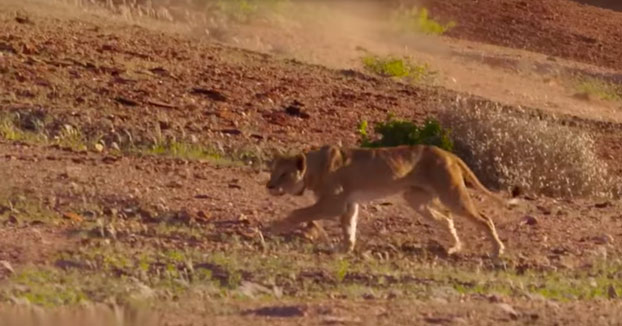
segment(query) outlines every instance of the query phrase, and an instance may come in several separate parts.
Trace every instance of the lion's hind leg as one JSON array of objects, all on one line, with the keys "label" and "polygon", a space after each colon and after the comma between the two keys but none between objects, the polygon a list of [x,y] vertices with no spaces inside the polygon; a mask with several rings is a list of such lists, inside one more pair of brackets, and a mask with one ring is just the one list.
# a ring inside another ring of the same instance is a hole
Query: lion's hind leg
[{"label": "lion's hind leg", "polygon": [[423,217],[429,221],[433,222],[435,224],[442,225],[452,236],[454,244],[447,250],[447,254],[450,255],[457,253],[462,249],[462,244],[457,234],[451,215],[444,215],[439,211],[430,207],[433,205],[438,206],[438,199],[432,194],[420,188],[412,188],[404,193],[403,196],[410,206]]},{"label": "lion's hind leg", "polygon": [[452,190],[447,193],[439,193],[439,197],[443,205],[449,209],[454,213],[465,217],[481,230],[485,231],[488,235],[494,247],[494,256],[499,256],[503,254],[505,247],[498,235],[493,221],[487,216],[478,212],[466,188],[462,182],[457,186],[446,188]]}]

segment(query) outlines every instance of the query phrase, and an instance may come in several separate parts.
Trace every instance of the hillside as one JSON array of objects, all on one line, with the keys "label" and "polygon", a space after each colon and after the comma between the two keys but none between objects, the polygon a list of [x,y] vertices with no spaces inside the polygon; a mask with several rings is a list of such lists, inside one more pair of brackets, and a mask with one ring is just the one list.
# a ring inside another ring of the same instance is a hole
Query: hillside
[{"label": "hillside", "polygon": [[[389,198],[363,205],[356,253],[344,257],[336,252],[341,232],[335,222],[323,222],[331,238],[306,238],[301,233],[280,237],[268,234],[264,228],[293,209],[312,202],[311,196],[271,198],[264,186],[269,176],[263,164],[277,151],[296,151],[324,144],[357,145],[359,122],[382,122],[389,113],[418,122],[442,116],[448,110],[481,109],[484,117],[499,112],[529,126],[548,126],[572,148],[583,134],[595,143],[588,161],[608,165],[607,176],[616,181],[622,174],[622,96],[601,85],[619,87],[622,49],[619,12],[565,1],[427,1],[432,16],[458,22],[445,36],[419,37],[389,35],[373,7],[323,7],[325,20],[296,6],[306,19],[231,25],[217,38],[217,26],[124,15],[124,9],[29,0],[0,2],[0,175],[0,322],[6,312],[38,306],[54,311],[101,304],[136,311],[159,318],[162,325],[277,325],[322,324],[541,325],[614,323],[620,320],[622,215],[619,195],[562,197],[533,193],[514,194],[522,204],[512,209],[497,206],[475,195],[478,207],[493,218],[509,254],[500,261],[488,256],[489,245],[473,226],[456,217],[457,229],[466,246],[462,255],[449,257],[443,252],[450,240],[441,229],[417,216],[398,198]],[[361,65],[361,55],[409,54],[415,62],[426,62],[436,74],[432,82],[409,82],[375,75]],[[505,189],[496,189],[507,199],[513,195]],[[487,182],[486,169],[475,171]]]}]

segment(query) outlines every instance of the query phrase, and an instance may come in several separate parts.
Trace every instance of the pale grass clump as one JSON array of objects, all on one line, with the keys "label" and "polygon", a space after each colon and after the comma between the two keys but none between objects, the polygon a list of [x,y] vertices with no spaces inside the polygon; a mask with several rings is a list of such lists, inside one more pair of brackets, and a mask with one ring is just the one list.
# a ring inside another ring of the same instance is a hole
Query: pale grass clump
[{"label": "pale grass clump", "polygon": [[482,180],[492,186],[508,190],[517,187],[527,193],[557,197],[575,197],[580,196],[609,197],[613,195],[614,185],[605,162],[598,158],[595,149],[595,141],[588,133],[575,128],[570,128],[552,121],[541,120],[514,113],[504,112],[500,106],[492,103],[483,104],[458,98],[453,104],[439,113],[439,118],[443,126],[450,129],[456,151]]},{"label": "pale grass clump", "polygon": [[94,326],[133,326],[152,325],[156,326],[162,324],[159,319],[154,314],[137,309],[127,309],[114,305],[112,307],[102,304],[89,304],[78,307],[65,307],[50,309],[45,309],[29,304],[21,304],[17,305],[0,305],[0,325],[7,326],[81,326],[85,325]]}]

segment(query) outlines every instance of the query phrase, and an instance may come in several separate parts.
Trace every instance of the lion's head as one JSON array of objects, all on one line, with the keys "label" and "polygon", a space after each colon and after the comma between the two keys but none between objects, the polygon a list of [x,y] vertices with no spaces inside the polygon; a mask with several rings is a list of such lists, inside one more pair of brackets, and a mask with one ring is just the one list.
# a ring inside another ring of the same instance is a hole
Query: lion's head
[{"label": "lion's head", "polygon": [[300,154],[293,156],[280,156],[275,159],[272,164],[271,175],[270,179],[266,186],[272,195],[276,196],[280,196],[286,193],[294,195],[302,195],[306,187],[304,178],[307,166],[306,158],[304,154]]}]

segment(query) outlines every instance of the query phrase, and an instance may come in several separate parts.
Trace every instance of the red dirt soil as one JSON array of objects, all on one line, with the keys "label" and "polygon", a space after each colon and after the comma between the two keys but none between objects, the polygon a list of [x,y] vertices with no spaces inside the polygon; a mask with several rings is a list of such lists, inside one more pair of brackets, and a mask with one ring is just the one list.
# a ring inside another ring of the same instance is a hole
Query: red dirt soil
[{"label": "red dirt soil", "polygon": [[[453,99],[457,93],[440,88],[406,85],[349,71],[337,71],[221,46],[208,42],[127,25],[93,16],[79,19],[56,19],[35,11],[19,16],[0,6],[0,85],[0,110],[20,113],[23,118],[39,112],[59,125],[69,124],[79,128],[88,136],[100,135],[107,145],[101,152],[0,140],[0,191],[24,195],[47,207],[60,220],[63,212],[79,212],[90,223],[98,213],[144,210],[139,213],[127,213],[119,223],[118,242],[164,248],[191,247],[206,251],[226,244],[213,240],[221,236],[238,235],[243,243],[265,224],[280,218],[307,199],[271,198],[263,187],[268,176],[245,166],[218,166],[211,162],[114,152],[109,146],[113,141],[123,144],[146,142],[157,132],[187,142],[195,136],[198,142],[231,148],[251,146],[303,148],[311,144],[334,143],[354,144],[357,140],[356,125],[361,119],[382,120],[388,111],[419,122]],[[622,68],[622,35],[616,21],[622,21],[620,14],[567,1],[446,1],[430,1],[431,12],[460,22],[451,36],[534,50],[614,68]],[[524,206],[508,211],[494,210],[496,225],[509,250],[508,266],[533,272],[566,271],[587,272],[604,257],[614,260],[621,256],[622,220],[619,201],[601,201],[590,199],[563,200],[523,197]],[[553,325],[561,321],[617,317],[620,302],[576,301],[558,306],[552,314],[547,302],[520,297],[500,298],[476,294],[447,302],[426,301],[394,305],[392,300],[379,300],[387,309],[367,310],[368,302],[347,301],[344,308],[360,322],[370,316],[389,316],[405,324],[414,320],[434,324],[483,323],[526,324],[538,318],[541,324]],[[359,249],[382,253],[403,252],[413,259],[436,265],[438,260],[459,268],[480,266],[490,245],[461,220],[456,223],[467,247],[463,255],[453,258],[419,255],[447,240],[441,230],[423,222],[400,202],[364,205],[359,226]],[[6,260],[18,270],[23,264],[48,262],[54,251],[76,246],[64,232],[74,222],[66,219],[43,226],[0,224],[0,260]],[[130,230],[126,223],[159,224],[151,212],[172,214],[173,218],[196,221],[206,236],[195,238],[173,235],[164,238]],[[568,118],[578,128],[598,131],[600,155],[614,163],[622,159],[619,125],[611,124],[604,128],[593,122]],[[250,324],[246,318],[269,324],[271,318],[224,314],[223,324]],[[512,314],[498,312],[495,300],[506,300],[530,313]],[[186,317],[199,324],[205,316],[195,311],[187,316],[173,315],[178,323]],[[316,312],[308,323],[328,323]],[[280,319],[281,324],[303,323],[302,319]],[[87,202],[102,210],[94,213],[83,207]],[[339,311],[338,301],[328,298],[326,303]],[[250,245],[248,255],[259,253]],[[303,258],[321,256],[314,252]],[[5,271],[0,279],[11,277]]]},{"label": "red dirt soil", "polygon": [[499,45],[513,48],[524,49],[610,68],[622,69],[622,13],[592,6],[584,5],[568,0],[426,0],[424,4],[434,16],[446,21],[453,20],[457,22],[457,26],[448,32],[448,36]]}]

